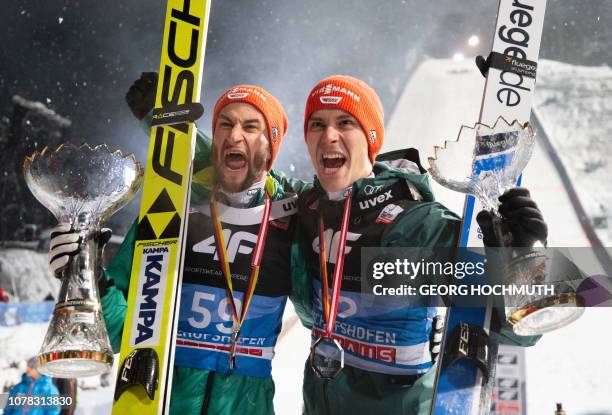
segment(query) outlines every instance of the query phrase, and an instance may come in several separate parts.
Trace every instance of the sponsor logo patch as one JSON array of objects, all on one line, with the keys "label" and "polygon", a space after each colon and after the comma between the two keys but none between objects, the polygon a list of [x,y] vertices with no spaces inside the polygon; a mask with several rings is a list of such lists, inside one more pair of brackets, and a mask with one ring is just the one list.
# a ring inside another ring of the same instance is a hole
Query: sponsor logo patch
[{"label": "sponsor logo patch", "polygon": [[399,206],[393,204],[389,204],[381,211],[376,220],[377,223],[389,223],[393,221],[400,213],[402,213],[404,209]]},{"label": "sponsor logo patch", "polygon": [[383,185],[379,185],[375,186],[371,185],[366,185],[364,188],[364,193],[369,196],[380,191],[383,187]]},{"label": "sponsor logo patch", "polygon": [[[358,94],[351,90],[343,87],[337,86],[332,85],[334,84],[328,84],[312,92],[311,97],[314,97],[318,95],[324,95],[329,96],[330,94],[339,95],[344,95],[351,98],[356,102],[359,102],[361,98]],[[326,102],[320,101],[324,103]]]},{"label": "sponsor logo patch", "polygon": [[242,99],[248,96],[250,94],[247,92],[243,92],[245,93],[230,93],[226,96],[230,99]]},{"label": "sponsor logo patch", "polygon": [[227,95],[228,99],[240,99],[244,98],[250,94],[254,94],[255,95],[264,101],[267,99],[265,95],[258,90],[252,88],[242,87],[237,87],[230,90]]},{"label": "sponsor logo patch", "polygon": [[158,346],[160,337],[160,329],[166,286],[166,279],[161,277],[166,275],[169,261],[170,251],[169,247],[144,247],[143,251],[138,282],[138,289],[135,310],[132,325],[130,344],[131,347],[140,347],[144,346],[151,347]]},{"label": "sponsor logo patch", "polygon": [[[223,237],[227,244],[227,254],[229,263],[233,263],[238,253],[248,255],[252,252],[257,240],[257,236],[258,235],[243,231],[239,231],[232,233],[231,229],[223,229]],[[214,234],[208,238],[194,245],[192,249],[195,252],[214,255],[213,259],[218,261],[219,259]]]},{"label": "sponsor logo patch", "polygon": [[320,102],[324,104],[332,104],[332,105],[340,103],[342,99],[342,97],[334,96],[321,96],[320,98]]},{"label": "sponsor logo patch", "polygon": [[[339,245],[341,232],[339,231],[334,232],[331,228],[325,230],[324,234],[326,251],[328,263],[335,263]],[[356,241],[360,238],[362,234],[350,232],[347,232],[346,237],[347,243],[345,247],[345,256],[351,252],[352,248],[348,245],[348,241]],[[317,236],[312,243],[312,248],[314,252],[319,253],[319,237]]]},{"label": "sponsor logo patch", "polygon": [[375,143],[377,138],[377,135],[375,130],[370,130],[370,132],[369,134],[371,143]]}]

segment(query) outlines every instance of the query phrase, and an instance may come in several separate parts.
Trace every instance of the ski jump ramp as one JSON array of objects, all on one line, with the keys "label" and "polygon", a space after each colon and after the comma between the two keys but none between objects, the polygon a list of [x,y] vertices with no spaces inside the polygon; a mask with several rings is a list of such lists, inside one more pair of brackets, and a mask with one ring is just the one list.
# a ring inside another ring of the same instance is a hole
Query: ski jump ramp
[{"label": "ski jump ramp", "polygon": [[[474,126],[478,119],[485,79],[480,75],[471,57],[459,62],[449,59],[435,59],[424,61],[414,74],[399,99],[394,111],[387,120],[383,152],[403,148],[414,147],[419,150],[423,167],[428,168],[427,157],[433,154],[433,146],[443,144],[444,140],[455,140],[462,125]],[[548,159],[542,146],[538,142],[531,160],[526,169],[526,179],[523,185],[530,189],[532,196],[542,211],[549,225],[549,246],[591,246],[585,236],[568,196],[552,162]],[[464,195],[449,191],[432,180],[435,195],[440,202],[461,216],[463,208]]]}]

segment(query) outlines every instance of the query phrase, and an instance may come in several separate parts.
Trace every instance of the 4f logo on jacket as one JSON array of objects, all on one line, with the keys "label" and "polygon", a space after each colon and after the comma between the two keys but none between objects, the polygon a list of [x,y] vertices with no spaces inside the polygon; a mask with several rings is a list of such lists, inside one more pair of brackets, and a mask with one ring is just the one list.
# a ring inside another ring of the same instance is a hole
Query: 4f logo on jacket
[{"label": "4f logo on jacket", "polygon": [[[239,231],[232,233],[231,229],[223,229],[223,237],[227,244],[226,248],[229,263],[233,263],[238,253],[243,254],[251,254],[256,243],[258,235],[243,231]],[[214,260],[219,260],[214,235],[198,243],[193,246],[193,251],[200,253],[210,254],[214,255]]]},{"label": "4f logo on jacket", "polygon": [[[340,231],[333,232],[332,228],[325,230],[324,234],[325,240],[326,256],[329,263],[335,263],[337,255],[340,236]],[[355,241],[359,239],[362,234],[347,232],[347,241]],[[319,238],[318,236],[313,240],[312,245],[313,251],[318,254],[319,252]],[[349,254],[352,248],[347,244],[345,250],[345,256]]]},{"label": "4f logo on jacket", "polygon": [[392,192],[393,191],[389,190],[384,193],[374,197],[359,202],[359,206],[361,210],[365,210],[369,208],[374,207],[379,204],[384,202],[392,198]]}]

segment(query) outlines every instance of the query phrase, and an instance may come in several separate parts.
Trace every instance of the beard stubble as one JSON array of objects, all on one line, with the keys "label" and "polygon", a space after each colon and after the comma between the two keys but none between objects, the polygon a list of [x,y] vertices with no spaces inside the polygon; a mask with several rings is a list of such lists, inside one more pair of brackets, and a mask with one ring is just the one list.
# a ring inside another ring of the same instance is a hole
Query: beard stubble
[{"label": "beard stubble", "polygon": [[232,185],[225,181],[223,174],[220,174],[220,166],[225,162],[222,157],[218,148],[213,145],[213,159],[215,162],[214,168],[215,178],[215,183],[221,186],[225,190],[234,193],[244,191],[253,185],[259,178],[266,169],[269,156],[269,145],[261,146],[253,153],[252,161],[250,157],[247,160],[247,174],[242,183],[237,186]]}]

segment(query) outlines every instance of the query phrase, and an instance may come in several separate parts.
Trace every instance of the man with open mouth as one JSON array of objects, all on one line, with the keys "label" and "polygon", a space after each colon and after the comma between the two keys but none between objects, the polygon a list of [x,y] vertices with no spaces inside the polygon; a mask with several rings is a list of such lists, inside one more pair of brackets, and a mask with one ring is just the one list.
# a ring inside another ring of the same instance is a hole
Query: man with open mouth
[{"label": "man with open mouth", "polygon": [[[271,364],[287,298],[298,284],[291,284],[292,245],[296,223],[296,195],[286,191],[293,183],[299,188],[303,183],[269,175],[287,127],[287,118],[280,102],[262,87],[248,85],[238,85],[227,90],[217,99],[212,118],[212,140],[198,131],[184,263],[172,388],[170,413],[185,415],[273,414],[274,385],[271,376]],[[99,273],[104,317],[113,349],[119,351],[124,320],[137,223],[135,222],[108,267]],[[126,98],[133,113],[149,129],[157,79],[156,73],[146,73],[132,86]],[[51,268],[57,273],[67,266],[70,254],[76,251],[78,235],[70,231],[70,225],[62,224],[53,236],[49,257]]]},{"label": "man with open mouth", "polygon": [[[312,305],[313,319],[311,355],[304,372],[304,414],[346,415],[388,413],[401,414],[428,414],[434,378],[433,361],[439,349],[440,333],[433,328],[436,309],[408,297],[373,299],[373,295],[362,292],[361,247],[395,247],[436,248],[438,259],[451,261],[461,221],[458,216],[434,200],[428,179],[418,160],[395,160],[391,163],[375,162],[384,140],[384,117],[381,102],[374,90],[364,82],[349,76],[331,76],[318,83],[307,97],[304,121],[305,140],[316,175],[313,187],[300,193],[298,201],[299,232],[312,286]],[[546,240],[546,226],[538,209],[523,189],[502,200],[501,211],[520,225],[511,229],[530,240]],[[513,344],[531,345],[538,338],[513,336],[504,330]],[[420,261],[422,251],[407,248],[406,255],[414,262]],[[490,217],[479,217],[484,230]]]}]

